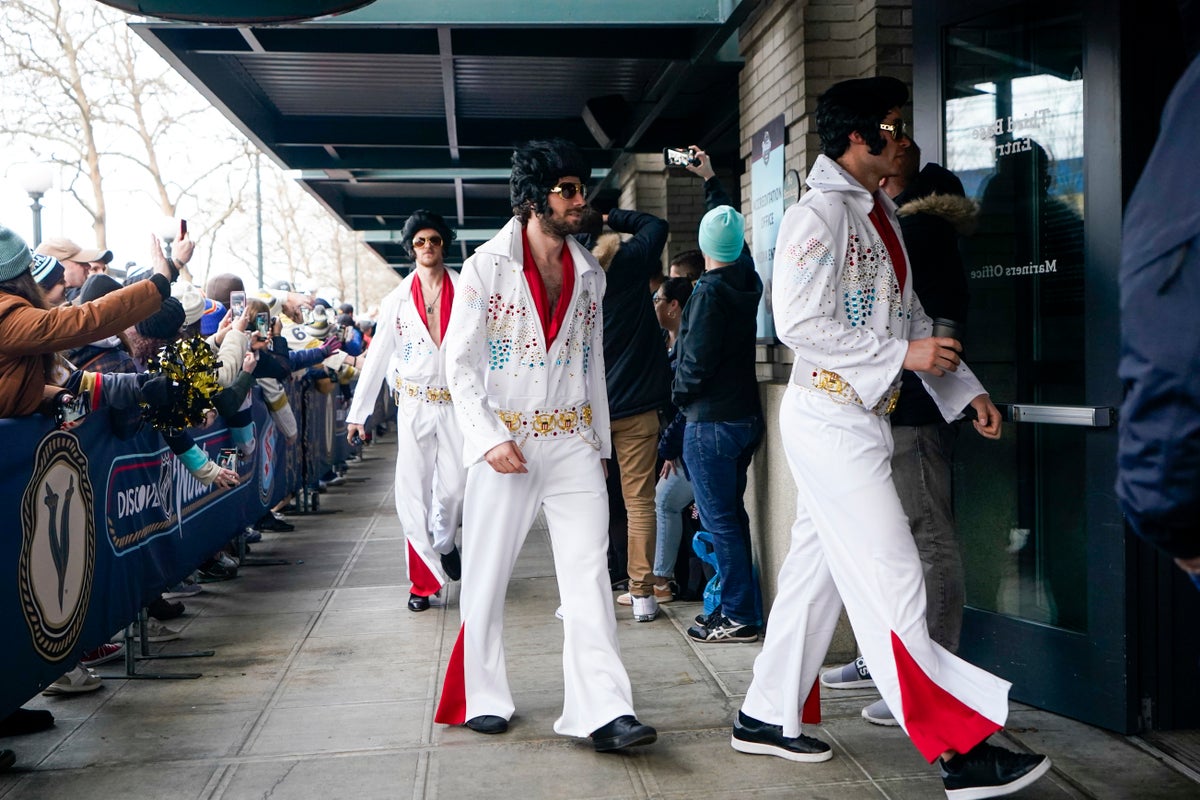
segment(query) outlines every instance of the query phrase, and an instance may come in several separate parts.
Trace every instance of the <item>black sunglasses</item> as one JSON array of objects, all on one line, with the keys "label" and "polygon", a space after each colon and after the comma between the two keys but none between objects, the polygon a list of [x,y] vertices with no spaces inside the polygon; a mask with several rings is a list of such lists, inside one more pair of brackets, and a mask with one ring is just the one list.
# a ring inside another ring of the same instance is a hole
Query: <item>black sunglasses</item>
[{"label": "black sunglasses", "polygon": [[570,200],[574,198],[577,193],[581,196],[585,196],[586,192],[584,184],[580,182],[561,182],[549,190],[552,193],[560,194],[563,199]]}]

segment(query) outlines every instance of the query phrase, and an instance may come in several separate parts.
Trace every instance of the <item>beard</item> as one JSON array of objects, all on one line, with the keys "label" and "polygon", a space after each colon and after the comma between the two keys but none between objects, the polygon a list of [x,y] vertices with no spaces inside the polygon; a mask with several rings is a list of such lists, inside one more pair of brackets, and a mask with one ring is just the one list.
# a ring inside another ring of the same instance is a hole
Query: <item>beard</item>
[{"label": "beard", "polygon": [[536,218],[543,233],[558,239],[564,239],[581,231],[583,218],[581,213],[573,217],[560,217],[552,215],[543,216],[539,214]]}]

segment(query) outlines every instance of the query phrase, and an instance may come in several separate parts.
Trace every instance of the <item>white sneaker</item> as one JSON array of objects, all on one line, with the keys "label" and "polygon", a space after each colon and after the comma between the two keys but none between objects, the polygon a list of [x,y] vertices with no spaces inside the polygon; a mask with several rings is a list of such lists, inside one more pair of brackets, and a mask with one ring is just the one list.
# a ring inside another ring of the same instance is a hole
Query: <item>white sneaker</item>
[{"label": "white sneaker", "polygon": [[653,595],[645,597],[632,597],[633,617],[636,622],[647,622],[652,621],[658,616],[659,610],[659,606],[657,601]]},{"label": "white sneaker", "polygon": [[[150,643],[157,643],[175,640],[181,638],[181,632],[158,621],[153,618],[149,618],[146,626],[145,635],[146,641]],[[137,630],[135,627],[135,635]]]},{"label": "white sneaker", "polygon": [[861,713],[862,718],[871,723],[883,726],[899,726],[899,723],[892,713],[884,700],[880,699],[863,709]]},{"label": "white sneaker", "polygon": [[94,691],[100,688],[102,682],[100,676],[92,670],[79,665],[43,689],[42,694],[48,696],[83,693]]}]

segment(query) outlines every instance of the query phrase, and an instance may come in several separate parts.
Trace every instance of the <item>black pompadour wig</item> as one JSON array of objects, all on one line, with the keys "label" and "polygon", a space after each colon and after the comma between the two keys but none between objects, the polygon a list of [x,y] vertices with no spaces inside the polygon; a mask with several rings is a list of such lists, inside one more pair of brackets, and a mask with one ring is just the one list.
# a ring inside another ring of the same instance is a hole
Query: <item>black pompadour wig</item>
[{"label": "black pompadour wig", "polygon": [[526,224],[531,214],[546,214],[549,209],[548,197],[550,191],[562,177],[576,176],[586,184],[591,178],[591,168],[579,147],[566,140],[557,138],[543,141],[531,141],[517,148],[512,154],[512,170],[510,180],[510,197],[514,214]]},{"label": "black pompadour wig", "polygon": [[428,228],[436,230],[443,239],[443,247],[447,249],[455,237],[455,233],[442,216],[427,209],[417,209],[407,218],[401,233],[404,250],[410,259],[415,259],[416,255],[412,245],[412,241],[417,232]]},{"label": "black pompadour wig", "polygon": [[872,155],[878,155],[887,144],[878,126],[886,117],[891,108],[904,106],[908,98],[908,92],[904,83],[892,77],[877,76],[839,82],[822,94],[818,100],[816,111],[816,121],[823,154],[834,159],[841,157],[849,147],[849,136],[856,131],[863,137]]}]

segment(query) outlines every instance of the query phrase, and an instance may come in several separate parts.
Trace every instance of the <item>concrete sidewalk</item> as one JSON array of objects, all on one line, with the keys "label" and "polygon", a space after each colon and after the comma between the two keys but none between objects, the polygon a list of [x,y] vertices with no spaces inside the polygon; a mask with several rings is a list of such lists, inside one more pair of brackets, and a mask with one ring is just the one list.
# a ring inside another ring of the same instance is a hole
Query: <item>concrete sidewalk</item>
[{"label": "concrete sidewalk", "polygon": [[[74,697],[35,698],[26,706],[53,710],[57,727],[41,734],[0,740],[18,755],[18,767],[0,777],[0,799],[271,798],[724,798],[755,797],[852,798],[944,798],[936,769],[925,763],[898,729],[869,725],[858,715],[876,696],[870,691],[825,692],[820,736],[833,744],[834,759],[810,766],[736,753],[729,746],[730,722],[748,683],[757,645],[693,645],[683,633],[699,605],[672,603],[655,623],[634,624],[626,607],[618,607],[620,639],[640,719],[659,728],[659,743],[627,754],[596,754],[588,742],[558,738],[551,729],[562,703],[561,628],[553,613],[559,601],[547,536],[540,526],[531,532],[509,590],[506,623],[508,667],[518,710],[507,735],[488,736],[432,723],[443,671],[458,629],[457,585],[450,592],[449,605],[418,614],[407,611],[403,545],[391,498],[394,446],[390,441],[369,448],[346,484],[322,496],[322,509],[340,512],[295,518],[296,532],[266,535],[252,556],[288,558],[288,566],[244,567],[236,580],[206,586],[172,625],[183,628],[184,639],[156,647],[161,653],[213,648],[214,658],[141,661],[139,672],[203,672],[198,680],[127,680],[117,664],[99,668],[106,677],[102,690]],[[1051,714],[1014,705],[1005,743],[1051,754],[1056,768],[1016,798],[1200,798],[1200,787],[1131,741]]]}]

